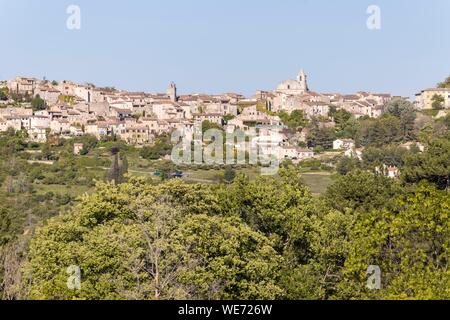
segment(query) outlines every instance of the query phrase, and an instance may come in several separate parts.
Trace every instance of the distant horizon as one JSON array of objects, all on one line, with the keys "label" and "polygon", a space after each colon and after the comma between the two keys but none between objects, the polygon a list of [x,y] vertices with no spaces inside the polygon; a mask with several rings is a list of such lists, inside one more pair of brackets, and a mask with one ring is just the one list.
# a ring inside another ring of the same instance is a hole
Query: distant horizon
[{"label": "distant horizon", "polygon": [[[239,2],[235,0],[211,3],[205,0],[190,2],[175,0],[171,2],[156,0],[143,3],[135,1],[48,1],[43,3],[27,0],[3,1],[0,16],[0,35],[6,44],[0,51],[0,79],[8,80],[16,76],[45,77],[49,80],[68,80],[78,83],[93,83],[100,87],[113,86],[124,91],[147,92],[164,92],[171,81],[176,83],[180,94],[198,93],[215,94],[233,92],[251,96],[258,90],[273,91],[281,81],[294,78],[301,68],[307,73],[310,89],[314,92],[351,94],[360,91],[383,93],[413,98],[415,94],[444,80],[450,73],[450,44],[447,40],[450,23],[444,14],[450,11],[450,1],[443,0],[417,1],[349,1],[339,3],[322,0],[317,1],[271,0]],[[81,29],[71,31],[66,27],[67,9],[72,4],[78,5],[81,11]],[[369,30],[366,24],[368,18],[367,9],[374,4],[380,7],[381,13],[381,30]]]}]

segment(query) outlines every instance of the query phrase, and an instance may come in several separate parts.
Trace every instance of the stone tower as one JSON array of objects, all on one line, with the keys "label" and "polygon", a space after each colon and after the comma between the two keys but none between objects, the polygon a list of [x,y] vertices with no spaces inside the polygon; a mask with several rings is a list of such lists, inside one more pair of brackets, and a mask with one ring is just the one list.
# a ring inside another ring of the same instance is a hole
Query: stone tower
[{"label": "stone tower", "polygon": [[169,96],[171,101],[173,102],[177,102],[178,99],[177,94],[177,88],[175,83],[173,82],[171,82],[169,87],[167,91],[167,95]]},{"label": "stone tower", "polygon": [[303,69],[302,69],[297,77],[297,81],[299,82],[301,87],[304,92],[309,92],[309,90],[307,82],[307,77]]}]

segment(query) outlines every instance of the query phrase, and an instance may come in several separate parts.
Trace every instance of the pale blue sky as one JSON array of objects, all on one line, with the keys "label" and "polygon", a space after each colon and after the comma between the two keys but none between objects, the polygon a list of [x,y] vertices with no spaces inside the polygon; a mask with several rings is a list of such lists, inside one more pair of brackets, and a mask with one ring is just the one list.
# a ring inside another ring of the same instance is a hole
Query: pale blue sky
[{"label": "pale blue sky", "polygon": [[[308,73],[311,89],[322,92],[340,92],[347,93],[363,90],[411,96],[420,89],[432,86],[450,74],[450,1],[446,0],[224,0],[69,0],[0,0],[0,79],[8,79],[20,74],[59,80],[66,79],[131,90],[152,92],[165,91],[169,81],[175,81],[182,93],[193,92],[219,93],[232,91],[251,95],[258,89],[273,90],[281,80],[295,77],[301,67]],[[71,3],[81,7],[82,27],[78,32],[66,29],[66,9]],[[382,29],[378,31],[368,30],[366,8],[372,4],[380,6],[382,15]]]}]

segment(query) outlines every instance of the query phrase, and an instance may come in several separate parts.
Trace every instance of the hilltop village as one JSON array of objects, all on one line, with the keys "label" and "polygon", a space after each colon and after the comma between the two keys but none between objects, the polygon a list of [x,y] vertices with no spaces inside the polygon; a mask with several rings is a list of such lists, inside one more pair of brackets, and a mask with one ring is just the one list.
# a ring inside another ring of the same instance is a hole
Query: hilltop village
[{"label": "hilltop village", "polygon": [[[318,127],[329,128],[336,126],[334,117],[340,110],[352,115],[356,119],[381,117],[389,104],[394,98],[391,94],[381,93],[359,92],[352,94],[328,93],[320,93],[310,90],[305,72],[301,70],[296,79],[283,81],[272,91],[258,91],[250,98],[237,93],[227,93],[215,95],[201,94],[178,95],[176,84],[171,82],[166,93],[127,92],[110,87],[100,88],[92,84],[79,84],[69,81],[51,81],[25,77],[0,82],[2,95],[0,103],[0,132],[11,130],[27,132],[29,141],[44,143],[50,134],[65,138],[90,135],[99,139],[114,136],[133,146],[140,147],[152,144],[156,136],[176,130],[191,134],[195,127],[206,123],[230,132],[236,129],[246,131],[252,128],[278,128],[280,138],[275,150],[279,159],[299,160],[314,157],[313,147],[306,140],[310,129],[305,126],[297,126],[294,131],[289,131],[288,121],[293,114],[305,121],[314,121]],[[432,100],[437,93],[443,96],[443,109],[450,107],[450,89],[432,89],[420,92],[414,104],[417,109],[432,109]],[[352,150],[356,153],[354,140],[346,139],[333,140],[333,149]]]}]

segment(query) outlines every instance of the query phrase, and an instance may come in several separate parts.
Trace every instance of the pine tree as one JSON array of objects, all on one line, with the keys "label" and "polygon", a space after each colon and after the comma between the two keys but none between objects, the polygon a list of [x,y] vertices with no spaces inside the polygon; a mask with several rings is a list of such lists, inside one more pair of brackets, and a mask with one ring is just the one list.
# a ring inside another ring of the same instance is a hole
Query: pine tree
[{"label": "pine tree", "polygon": [[120,170],[120,179],[122,183],[125,180],[124,177],[128,172],[128,168],[129,166],[127,158],[124,154],[122,157],[121,155],[121,160],[120,167],[119,172]]},{"label": "pine tree", "polygon": [[229,183],[233,182],[236,176],[236,172],[233,170],[231,166],[227,166],[225,169],[224,178],[227,183]]},{"label": "pine tree", "polygon": [[120,176],[119,156],[119,152],[118,148],[112,148],[112,150],[111,151],[114,157],[113,163],[111,168],[108,174],[107,180],[110,182],[114,181],[116,185],[120,184],[121,181]]}]

